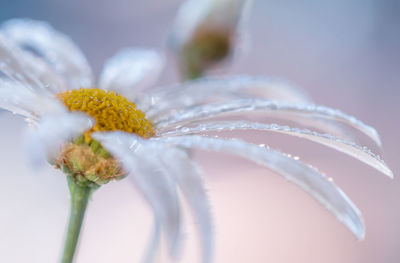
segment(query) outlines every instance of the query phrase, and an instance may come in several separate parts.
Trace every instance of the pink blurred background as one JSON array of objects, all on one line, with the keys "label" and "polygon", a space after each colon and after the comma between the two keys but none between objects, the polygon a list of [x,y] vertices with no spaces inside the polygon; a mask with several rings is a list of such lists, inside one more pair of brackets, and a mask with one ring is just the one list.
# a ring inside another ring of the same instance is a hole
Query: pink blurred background
[{"label": "pink blurred background", "polygon": [[[242,162],[225,155],[197,154],[207,175],[205,179],[213,209],[216,235],[216,249],[215,262],[338,263],[400,263],[400,184],[398,179],[391,180],[353,159],[301,140],[268,134],[256,140],[292,154],[299,155],[301,159],[318,167],[334,180],[350,197],[362,211],[367,228],[366,240],[360,242],[317,203],[302,191],[270,172],[250,163]],[[224,71],[234,73],[277,76],[298,84],[309,92],[317,103],[340,109],[355,116],[376,128],[381,135],[385,151],[384,158],[397,176],[399,174],[400,94],[400,2],[395,0],[380,1],[376,0],[302,1],[255,0],[246,27],[249,35],[232,65]],[[25,163],[21,139],[26,125],[23,120],[2,111],[0,115],[0,209],[0,262],[57,262],[67,217],[68,197],[64,176],[51,168],[33,173]],[[0,4],[0,22],[16,17],[26,17],[48,21],[56,28],[70,36],[84,51],[97,75],[105,60],[121,48],[128,46],[154,47],[163,50],[174,15],[181,1],[76,0],[70,1],[20,1],[2,0]],[[96,193],[88,211],[77,262],[139,262],[149,233],[152,219],[151,212],[129,183],[122,181],[107,185]],[[187,216],[188,225],[185,230],[186,249],[182,262],[200,262],[194,222]],[[159,83],[165,84],[178,81],[177,75],[170,66]],[[161,256],[158,261],[165,262],[165,257]]]}]

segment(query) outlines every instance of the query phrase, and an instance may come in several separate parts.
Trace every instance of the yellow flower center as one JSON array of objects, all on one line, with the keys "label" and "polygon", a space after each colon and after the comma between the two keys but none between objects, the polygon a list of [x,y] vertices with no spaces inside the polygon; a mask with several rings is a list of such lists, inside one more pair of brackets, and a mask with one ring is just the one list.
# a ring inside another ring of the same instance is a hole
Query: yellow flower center
[{"label": "yellow flower center", "polygon": [[96,124],[89,130],[85,132],[85,140],[87,143],[91,141],[90,133],[94,132],[111,131],[118,130],[137,134],[140,136],[147,138],[154,136],[155,133],[152,127],[152,123],[148,120],[143,112],[137,109],[136,105],[120,95],[96,88],[88,89],[83,88],[75,90],[71,90],[57,94],[57,98],[61,100],[66,105],[70,111],[81,111],[87,113],[96,120]]},{"label": "yellow flower center", "polygon": [[95,125],[73,141],[66,144],[63,148],[54,165],[73,178],[74,182],[82,186],[97,187],[112,180],[122,179],[126,174],[122,168],[120,163],[103,148],[100,143],[91,137],[91,133],[96,132],[101,132],[118,130],[136,134],[145,138],[151,137],[155,135],[151,122],[147,120],[145,114],[136,107],[137,106],[120,95],[99,89],[82,89],[68,91],[57,94],[56,97],[71,111],[81,111],[86,113],[95,119]]}]

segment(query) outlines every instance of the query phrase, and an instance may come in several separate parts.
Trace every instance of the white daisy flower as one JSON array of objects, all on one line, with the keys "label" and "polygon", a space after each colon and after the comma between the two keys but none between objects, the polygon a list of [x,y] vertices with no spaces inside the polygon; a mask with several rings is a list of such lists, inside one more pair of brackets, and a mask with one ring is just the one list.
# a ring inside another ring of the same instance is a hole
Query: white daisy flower
[{"label": "white daisy flower", "polygon": [[[257,145],[238,139],[226,137],[228,133],[221,133],[219,137],[209,137],[206,132],[214,132],[238,130],[253,130],[280,133],[305,139],[342,152],[368,165],[389,177],[393,177],[393,173],[379,156],[368,149],[357,144],[359,137],[364,136],[380,147],[381,140],[374,128],[339,110],[313,104],[308,96],[301,90],[280,80],[262,77],[239,76],[201,79],[155,90],[147,93],[142,89],[144,85],[151,84],[161,70],[163,59],[155,51],[139,49],[126,49],[110,59],[106,64],[98,83],[94,83],[90,68],[83,54],[69,38],[45,23],[29,20],[10,20],[0,28],[0,107],[26,118],[32,130],[28,149],[35,163],[40,163],[43,155],[56,167],[65,171],[72,187],[72,205],[78,201],[74,199],[76,192],[86,188],[95,189],[111,180],[126,177],[134,182],[154,211],[155,221],[154,235],[145,260],[150,262],[158,246],[161,232],[165,234],[170,254],[174,258],[178,258],[180,253],[181,217],[181,201],[177,191],[181,191],[197,221],[203,253],[203,262],[211,262],[213,254],[213,226],[207,197],[200,171],[186,148],[228,153],[250,160],[267,168],[303,189],[325,207],[359,239],[364,237],[364,226],[360,212],[343,191],[321,172],[299,160],[263,145]],[[268,123],[264,117],[272,116],[282,122],[297,123],[300,128]],[[81,227],[79,220],[73,223],[73,227]],[[87,191],[84,198],[91,194]],[[71,262],[71,258],[62,261]]]}]

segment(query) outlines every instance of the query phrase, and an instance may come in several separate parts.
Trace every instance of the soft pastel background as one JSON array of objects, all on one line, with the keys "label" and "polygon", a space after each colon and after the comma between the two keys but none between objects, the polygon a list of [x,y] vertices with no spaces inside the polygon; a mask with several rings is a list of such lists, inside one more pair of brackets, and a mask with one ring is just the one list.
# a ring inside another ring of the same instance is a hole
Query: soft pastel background
[{"label": "soft pastel background", "polygon": [[[301,140],[269,135],[265,135],[261,141],[282,150],[301,156],[303,160],[317,166],[335,180],[361,209],[367,226],[366,240],[359,242],[323,208],[302,191],[272,173],[249,163],[241,163],[227,156],[198,154],[204,168],[215,220],[216,242],[216,262],[339,263],[400,263],[400,182],[398,178],[391,180],[351,158]],[[318,103],[341,109],[376,127],[381,134],[385,150],[384,157],[397,176],[400,172],[399,156],[400,142],[400,102],[400,1],[392,0],[287,1],[277,0],[255,0],[247,26],[250,37],[228,72],[280,76],[298,84],[307,90]],[[15,263],[27,262],[44,263],[58,261],[67,216],[68,200],[65,179],[60,173],[50,168],[37,172],[30,171],[24,160],[21,140],[25,125],[24,121],[3,111],[0,115],[0,262]],[[104,61],[122,47],[137,46],[164,48],[167,34],[180,1],[79,0],[65,1],[40,0],[34,1],[0,0],[0,22],[15,17],[28,17],[47,21],[70,36],[83,50],[98,75]],[[82,245],[76,263],[126,262],[138,262],[150,231],[151,213],[128,180],[104,186],[94,197],[88,212],[82,238]],[[182,262],[199,262],[194,221],[187,216],[186,249]],[[170,68],[159,83],[170,83],[177,80],[177,75]]]}]

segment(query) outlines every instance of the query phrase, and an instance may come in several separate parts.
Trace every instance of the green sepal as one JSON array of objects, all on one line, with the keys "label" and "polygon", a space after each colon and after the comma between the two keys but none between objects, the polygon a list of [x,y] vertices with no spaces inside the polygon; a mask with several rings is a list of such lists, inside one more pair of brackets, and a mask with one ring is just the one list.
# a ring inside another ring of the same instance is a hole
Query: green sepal
[{"label": "green sepal", "polygon": [[80,135],[74,139],[73,143],[77,145],[81,145],[85,143],[85,138],[83,134]]}]

